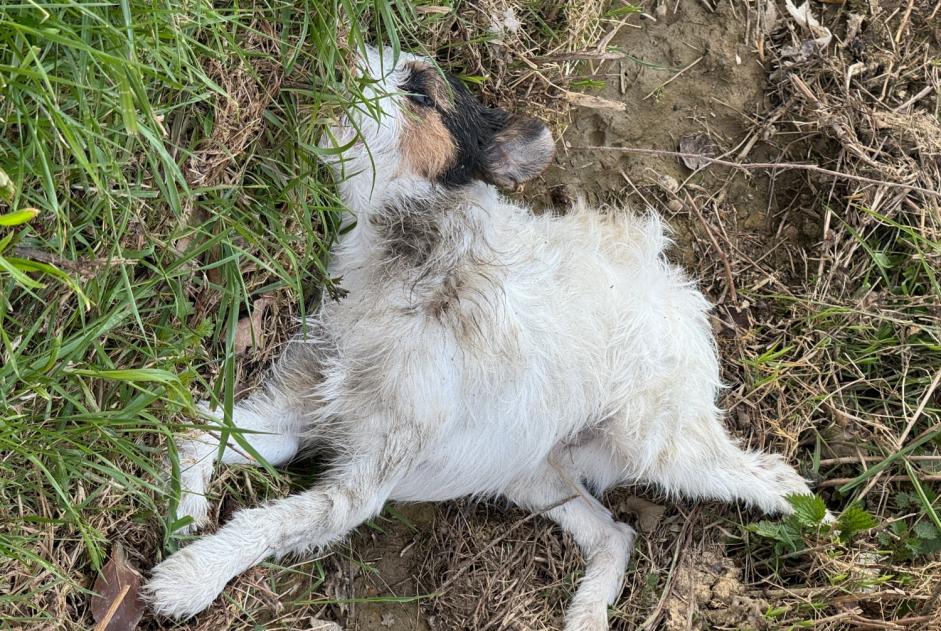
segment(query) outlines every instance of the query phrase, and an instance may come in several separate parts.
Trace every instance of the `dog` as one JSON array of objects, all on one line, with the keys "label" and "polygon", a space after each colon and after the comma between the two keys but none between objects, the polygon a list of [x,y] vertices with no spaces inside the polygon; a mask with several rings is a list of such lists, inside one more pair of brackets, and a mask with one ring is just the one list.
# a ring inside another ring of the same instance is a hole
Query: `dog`
[{"label": "dog", "polygon": [[[501,195],[497,188],[514,188],[542,172],[555,156],[552,135],[541,121],[482,105],[461,82],[418,55],[368,48],[357,62],[374,108],[348,112],[323,142],[351,220],[331,253],[330,275],[342,278],[346,297],[324,302],[272,368],[264,387],[234,407],[232,421],[255,451],[271,465],[283,465],[303,449],[319,450],[331,465],[313,488],[263,506],[239,511],[215,533],[196,540],[156,566],[144,590],[157,614],[186,619],[208,607],[233,577],[265,559],[325,548],[380,511],[387,501],[442,501],[464,496],[501,497],[525,509],[542,512],[576,540],[587,565],[566,614],[565,631],[608,630],[608,607],[616,601],[636,534],[595,498],[615,484],[654,484],[673,496],[744,502],[768,513],[790,513],[787,495],[811,493],[804,479],[780,456],[741,448],[728,434],[716,403],[721,384],[717,351],[708,319],[710,305],[683,270],[666,260],[667,229],[653,210],[638,215],[623,209],[592,209],[579,202],[564,215],[539,214]],[[205,525],[209,508],[204,494],[220,449],[218,432],[196,432],[177,437],[182,492],[177,515],[192,517],[192,527]],[[245,451],[229,445],[220,462],[254,464]]]}]

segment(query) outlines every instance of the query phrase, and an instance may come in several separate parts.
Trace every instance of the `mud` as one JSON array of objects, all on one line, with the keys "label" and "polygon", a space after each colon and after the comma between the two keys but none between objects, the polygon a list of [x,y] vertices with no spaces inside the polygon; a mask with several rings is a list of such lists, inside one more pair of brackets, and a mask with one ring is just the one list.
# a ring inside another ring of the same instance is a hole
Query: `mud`
[{"label": "mud", "polygon": [[702,549],[689,550],[674,573],[669,597],[664,602],[663,631],[674,631],[708,629],[742,629],[759,630],[768,629],[769,625],[763,614],[768,608],[768,602],[748,597],[741,581],[741,570],[716,546],[709,546]]}]

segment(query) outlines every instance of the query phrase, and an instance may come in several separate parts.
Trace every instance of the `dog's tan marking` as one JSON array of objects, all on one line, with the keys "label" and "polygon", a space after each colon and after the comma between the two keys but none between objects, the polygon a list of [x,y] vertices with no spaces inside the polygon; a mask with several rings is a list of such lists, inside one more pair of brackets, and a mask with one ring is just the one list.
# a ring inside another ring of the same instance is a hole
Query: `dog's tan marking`
[{"label": "dog's tan marking", "polygon": [[421,108],[410,103],[405,108],[405,124],[401,141],[401,150],[406,163],[413,172],[429,179],[435,179],[445,171],[456,159],[457,149],[452,136],[444,124],[439,113],[431,108]]}]

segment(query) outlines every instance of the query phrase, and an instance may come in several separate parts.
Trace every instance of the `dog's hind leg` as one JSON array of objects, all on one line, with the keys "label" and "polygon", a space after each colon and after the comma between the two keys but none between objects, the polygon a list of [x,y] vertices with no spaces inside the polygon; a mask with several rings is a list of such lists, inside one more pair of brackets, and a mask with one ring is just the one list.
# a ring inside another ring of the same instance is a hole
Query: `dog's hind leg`
[{"label": "dog's hind leg", "polygon": [[578,480],[579,473],[548,463],[542,472],[514,486],[506,496],[513,502],[529,510],[542,511],[575,539],[586,561],[585,573],[566,612],[565,631],[608,631],[607,607],[615,602],[621,588],[624,574],[633,546],[636,531],[628,525],[614,520],[611,514]]},{"label": "dog's hind leg", "polygon": [[663,446],[654,464],[641,476],[647,481],[657,483],[670,493],[678,493],[694,499],[713,499],[725,501],[741,500],[768,513],[790,513],[794,510],[786,500],[786,496],[812,494],[805,479],[779,455],[740,448],[730,436],[717,418],[709,417],[689,424],[671,436]]}]

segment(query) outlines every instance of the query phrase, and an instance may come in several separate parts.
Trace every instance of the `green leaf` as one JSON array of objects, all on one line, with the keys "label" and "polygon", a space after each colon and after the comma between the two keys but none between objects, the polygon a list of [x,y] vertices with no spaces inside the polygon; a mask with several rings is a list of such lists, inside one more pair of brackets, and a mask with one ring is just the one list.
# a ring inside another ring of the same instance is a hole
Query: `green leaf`
[{"label": "green leaf", "polygon": [[44,287],[43,284],[33,280],[26,275],[22,269],[13,262],[1,256],[0,257],[0,272],[5,272],[11,276],[18,284],[27,289],[38,289]]},{"label": "green leaf", "polygon": [[794,510],[794,515],[800,525],[809,528],[816,527],[821,524],[826,514],[826,506],[822,499],[814,495],[789,495],[786,499],[790,503]]},{"label": "green leaf", "polygon": [[941,551],[941,538],[937,538],[933,539],[920,539],[916,545],[917,553],[924,555],[933,554]]},{"label": "green leaf", "polygon": [[[22,224],[31,220],[41,212],[34,208],[26,208],[21,210],[0,215],[0,226],[8,227]],[[0,187],[2,187],[2,182],[0,182]]]},{"label": "green leaf", "polygon": [[748,530],[764,538],[776,541],[785,545],[795,551],[802,542],[802,538],[800,532],[791,521],[775,522],[763,520],[755,524],[748,525]]},{"label": "green leaf", "polygon": [[145,369],[140,369],[103,370],[83,369],[68,369],[67,372],[80,375],[112,380],[131,382],[149,382],[165,384],[179,383],[178,375],[168,371],[159,369]]},{"label": "green leaf", "polygon": [[839,517],[837,523],[837,528],[840,532],[840,540],[847,543],[856,533],[870,529],[876,526],[878,522],[873,516],[859,506],[855,504],[847,508]]},{"label": "green leaf", "polygon": [[938,537],[939,533],[934,524],[929,521],[921,521],[914,525],[913,532],[918,538],[924,540],[933,540]]},{"label": "green leaf", "polygon": [[906,491],[900,491],[895,496],[896,504],[899,509],[904,509],[916,505],[918,500],[914,496],[913,494]]},{"label": "green leaf", "polygon": [[634,4],[628,3],[621,6],[611,8],[605,13],[605,17],[614,18],[630,15],[643,12],[643,8]]}]

